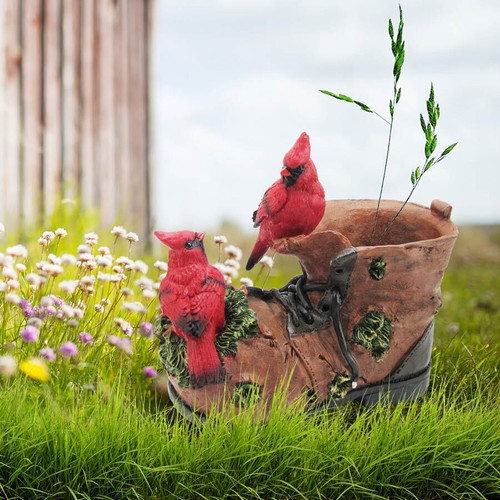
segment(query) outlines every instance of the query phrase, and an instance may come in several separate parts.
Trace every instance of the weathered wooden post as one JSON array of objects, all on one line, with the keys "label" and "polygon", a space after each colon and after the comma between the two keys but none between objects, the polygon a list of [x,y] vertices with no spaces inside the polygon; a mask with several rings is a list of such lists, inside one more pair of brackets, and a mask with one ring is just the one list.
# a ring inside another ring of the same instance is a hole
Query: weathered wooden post
[{"label": "weathered wooden post", "polygon": [[149,234],[151,214],[150,115],[150,59],[152,15],[154,0],[1,0],[2,26],[0,30],[3,78],[0,89],[1,114],[0,179],[0,219],[16,227],[28,227],[45,219],[52,213],[61,199],[68,198],[81,202],[83,208],[100,209],[102,225],[121,223],[145,236]]}]

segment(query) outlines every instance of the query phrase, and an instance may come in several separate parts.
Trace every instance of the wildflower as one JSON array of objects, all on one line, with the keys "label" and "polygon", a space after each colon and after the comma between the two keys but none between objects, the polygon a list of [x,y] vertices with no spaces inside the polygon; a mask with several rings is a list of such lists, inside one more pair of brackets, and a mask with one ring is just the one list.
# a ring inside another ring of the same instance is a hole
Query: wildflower
[{"label": "wildflower", "polygon": [[125,238],[127,234],[127,232],[125,228],[121,226],[114,226],[112,230],[111,229],[111,234],[117,237],[117,238],[120,237]]},{"label": "wildflower", "polygon": [[149,322],[141,322],[139,326],[139,331],[142,336],[146,338],[148,338],[152,337],[153,333],[153,325]]},{"label": "wildflower", "polygon": [[144,366],[143,372],[144,376],[148,378],[153,378],[158,376],[158,372],[151,366],[146,366],[145,368]]},{"label": "wildflower", "polygon": [[100,255],[96,257],[96,263],[98,266],[106,268],[107,267],[111,267],[112,265],[113,260],[111,255]]},{"label": "wildflower", "polygon": [[133,355],[133,350],[131,340],[128,338],[121,338],[117,346],[122,352],[128,355]]},{"label": "wildflower", "polygon": [[68,233],[67,232],[64,228],[57,228],[54,233],[58,238],[62,238],[66,237]]},{"label": "wildflower", "polygon": [[260,263],[261,264],[265,267],[269,267],[270,269],[273,267],[274,261],[272,257],[266,255],[261,258]]},{"label": "wildflower", "polygon": [[93,337],[87,332],[81,332],[78,336],[78,338],[82,343],[86,345],[92,343],[93,341]]},{"label": "wildflower", "polygon": [[4,278],[8,280],[13,279],[17,279],[17,273],[12,268],[8,267],[4,267],[2,271],[2,274]]},{"label": "wildflower", "polygon": [[13,266],[14,260],[11,256],[2,254],[0,252],[0,266],[3,267],[7,267],[12,268]]},{"label": "wildflower", "polygon": [[[39,329],[42,327],[43,323],[42,319],[40,317],[34,316],[30,318],[29,318],[27,322],[28,327],[29,326],[33,326],[38,329]],[[33,314],[37,314],[37,308],[34,308],[33,310]]]},{"label": "wildflower", "polygon": [[118,345],[120,341],[120,339],[118,336],[114,335],[108,335],[107,340],[109,345],[114,346]]},{"label": "wildflower", "polygon": [[233,245],[229,245],[224,249],[226,253],[230,259],[241,260],[242,256],[242,252],[241,249]]},{"label": "wildflower", "polygon": [[60,298],[53,294],[49,296],[52,299],[53,303],[56,307],[60,307],[64,305],[65,304],[64,300]]},{"label": "wildflower", "polygon": [[94,246],[97,245],[98,241],[98,235],[94,232],[89,233],[85,234],[85,240],[86,244],[90,246]]},{"label": "wildflower", "polygon": [[37,287],[41,284],[42,280],[42,279],[38,274],[34,273],[30,273],[26,275],[26,281],[31,285],[35,285],[33,286]]},{"label": "wildflower", "polygon": [[27,269],[27,268],[24,264],[20,263],[17,263],[15,267],[17,272],[22,273],[24,273]]},{"label": "wildflower", "polygon": [[92,251],[92,249],[87,245],[86,245],[80,244],[77,249],[77,253],[80,255],[81,254],[91,253]]},{"label": "wildflower", "polygon": [[24,317],[28,318],[33,316],[33,310],[31,304],[28,300],[21,300],[18,304],[18,305],[21,309]]},{"label": "wildflower", "polygon": [[119,266],[120,265],[115,265],[114,267],[113,265],[112,271],[117,274],[123,274],[124,270],[123,267]]},{"label": "wildflower", "polygon": [[246,277],[242,277],[241,279],[240,277],[240,284],[247,287],[253,287],[253,282],[250,278]]},{"label": "wildflower", "polygon": [[60,266],[62,262],[61,258],[60,258],[55,255],[51,253],[52,254],[49,254],[47,258],[51,264]]},{"label": "wildflower", "polygon": [[232,267],[219,263],[215,263],[214,266],[215,267],[222,273],[225,278],[236,278],[238,275],[238,271]]},{"label": "wildflower", "polygon": [[47,315],[51,316],[55,316],[56,314],[56,310],[54,306],[48,306],[45,308]]},{"label": "wildflower", "polygon": [[240,269],[241,265],[239,261],[235,259],[228,259],[223,263],[227,266],[235,269],[236,271]]},{"label": "wildflower", "polygon": [[63,254],[61,257],[61,264],[67,266],[73,265],[75,264],[77,259],[76,258],[74,255],[70,254]]},{"label": "wildflower", "polygon": [[123,288],[121,292],[126,297],[134,295],[134,294],[133,290],[127,287],[125,288]]},{"label": "wildflower", "polygon": [[10,377],[16,374],[17,368],[17,362],[15,358],[11,355],[7,354],[7,355],[0,356],[0,375],[6,377]]},{"label": "wildflower", "polygon": [[151,299],[155,298],[157,294],[156,293],[155,291],[148,289],[144,289],[142,292],[143,297],[147,299]]},{"label": "wildflower", "polygon": [[5,228],[4,224],[0,223],[0,234],[5,232]]},{"label": "wildflower", "polygon": [[139,313],[143,313],[147,312],[147,310],[144,305],[140,302],[137,301],[133,302],[124,301],[122,307],[123,309],[127,311]]},{"label": "wildflower", "polygon": [[118,326],[119,326],[123,333],[127,335],[131,335],[133,332],[132,326],[125,320],[121,318],[117,317],[114,320],[117,325]]},{"label": "wildflower", "polygon": [[78,320],[74,319],[71,319],[67,321],[67,325],[70,327],[74,328],[74,327],[78,326]]},{"label": "wildflower", "polygon": [[78,286],[79,282],[78,280],[69,280],[65,281],[62,281],[59,283],[59,287],[61,291],[65,292],[71,295],[76,291],[76,287]]},{"label": "wildflower", "polygon": [[132,232],[128,232],[125,236],[126,239],[131,243],[137,242],[139,241],[139,237],[136,233]]},{"label": "wildflower", "polygon": [[78,353],[78,349],[75,343],[71,342],[72,341],[68,341],[64,343],[59,347],[59,352],[65,357],[69,358],[74,356]]},{"label": "wildflower", "polygon": [[20,370],[32,379],[44,382],[48,381],[50,378],[50,374],[47,366],[44,360],[40,358],[31,358],[27,360],[20,363]]},{"label": "wildflower", "polygon": [[37,341],[39,337],[39,329],[32,325],[28,325],[21,331],[20,335],[24,342],[28,343],[32,343]]},{"label": "wildflower", "polygon": [[9,290],[17,290],[20,288],[20,284],[18,280],[16,279],[11,279],[6,282],[6,283]]},{"label": "wildflower", "polygon": [[110,255],[110,249],[106,246],[102,246],[98,248],[98,253],[103,256],[106,255]]},{"label": "wildflower", "polygon": [[7,287],[6,283],[2,280],[0,278],[0,293],[2,293],[6,291],[7,291]]},{"label": "wildflower", "polygon": [[95,259],[93,254],[89,252],[83,252],[78,254],[78,261],[83,262],[89,261],[93,261]]},{"label": "wildflower", "polygon": [[39,302],[40,306],[45,308],[51,306],[53,306],[54,303],[53,299],[49,296],[44,296],[40,298]]},{"label": "wildflower", "polygon": [[22,245],[19,244],[14,246],[6,248],[6,253],[12,257],[26,259],[28,255],[28,252],[26,248]]},{"label": "wildflower", "polygon": [[146,276],[142,276],[137,280],[135,281],[135,285],[138,287],[142,290],[148,289],[152,289],[154,282],[154,281]]},{"label": "wildflower", "polygon": [[20,304],[18,303],[22,300],[21,299],[16,293],[12,292],[5,294],[5,302],[13,304]]},{"label": "wildflower", "polygon": [[227,239],[224,235],[217,235],[219,236],[214,236],[214,243],[217,244],[227,244],[228,240]]},{"label": "wildflower", "polygon": [[97,303],[94,307],[94,310],[99,313],[103,313],[104,311],[104,307],[102,305],[98,304]]},{"label": "wildflower", "polygon": [[132,267],[134,271],[139,272],[143,274],[147,274],[148,270],[148,265],[144,262],[142,260],[138,260],[133,263]]},{"label": "wildflower", "polygon": [[168,268],[168,264],[167,263],[163,261],[158,260],[154,263],[154,267],[163,272],[167,272]]},{"label": "wildflower", "polygon": [[60,311],[62,315],[69,319],[73,318],[75,315],[74,309],[70,305],[64,304],[60,306]]},{"label": "wildflower", "polygon": [[133,262],[129,257],[125,256],[121,256],[116,259],[116,264],[118,264],[120,266],[132,266],[133,264]]},{"label": "wildflower", "polygon": [[48,347],[46,347],[39,350],[39,355],[52,362],[56,360],[56,355],[52,348]]}]

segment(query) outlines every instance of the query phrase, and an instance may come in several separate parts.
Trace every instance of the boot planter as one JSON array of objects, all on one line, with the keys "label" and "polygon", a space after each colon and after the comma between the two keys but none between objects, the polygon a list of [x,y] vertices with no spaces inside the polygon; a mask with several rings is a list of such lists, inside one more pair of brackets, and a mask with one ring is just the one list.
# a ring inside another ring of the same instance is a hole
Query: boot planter
[{"label": "boot planter", "polygon": [[310,409],[343,404],[354,399],[370,406],[385,397],[395,402],[413,399],[424,394],[429,384],[434,324],[433,318],[441,305],[440,285],[458,233],[456,226],[450,221],[451,207],[436,199],[429,208],[409,202],[389,231],[383,232],[402,204],[396,201],[382,201],[377,224],[377,231],[372,240],[381,244],[369,245],[377,200],[337,200],[327,202],[325,216],[311,235],[274,241],[277,252],[295,255],[300,261],[304,274],[296,277],[280,290],[249,288],[247,298],[241,290],[228,289],[226,296],[226,326],[216,339],[216,347],[225,369],[225,382],[193,388],[187,371],[185,347],[182,340],[172,331],[166,317],[158,325],[161,340],[160,357],[169,375],[169,395],[175,406],[188,418],[202,417],[213,408],[222,409],[234,405],[237,410],[250,406],[269,405],[275,392],[286,386],[286,401],[291,402],[301,398]]}]

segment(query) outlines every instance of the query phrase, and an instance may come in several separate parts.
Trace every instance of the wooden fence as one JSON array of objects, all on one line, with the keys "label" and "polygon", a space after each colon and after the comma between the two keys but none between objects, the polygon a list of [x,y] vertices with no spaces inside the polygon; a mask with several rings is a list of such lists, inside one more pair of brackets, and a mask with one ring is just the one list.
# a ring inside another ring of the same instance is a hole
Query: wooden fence
[{"label": "wooden fence", "polygon": [[98,208],[104,226],[119,222],[140,233],[149,234],[151,221],[150,86],[150,58],[153,0],[1,0],[3,22],[0,31],[3,50],[2,81],[0,89],[1,122],[0,129],[0,221],[25,228],[40,222],[54,211],[61,199],[70,198],[81,202],[83,208]]}]

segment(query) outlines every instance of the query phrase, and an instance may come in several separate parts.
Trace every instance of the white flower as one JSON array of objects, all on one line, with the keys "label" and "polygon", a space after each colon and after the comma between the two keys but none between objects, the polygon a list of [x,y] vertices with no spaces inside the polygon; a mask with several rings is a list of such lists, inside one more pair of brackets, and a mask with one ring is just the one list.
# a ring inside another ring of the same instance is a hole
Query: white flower
[{"label": "white flower", "polygon": [[227,238],[223,235],[217,235],[219,236],[214,236],[214,243],[217,244],[225,244],[228,242]]},{"label": "white flower", "polygon": [[74,328],[74,327],[78,326],[78,321],[75,319],[71,319],[67,321],[67,325]]},{"label": "white flower", "polygon": [[222,273],[225,278],[235,278],[239,275],[238,274],[237,270],[224,264],[219,263],[215,263],[214,266],[215,267]]},{"label": "white flower", "polygon": [[154,263],[154,267],[160,271],[165,272],[167,272],[168,268],[168,264],[167,263],[163,261],[158,260]]},{"label": "white flower", "polygon": [[17,368],[17,362],[15,358],[11,355],[7,354],[7,355],[0,356],[0,375],[7,377],[10,377],[16,374]]},{"label": "white flower", "polygon": [[121,237],[125,238],[127,234],[127,232],[125,228],[121,226],[114,226],[112,230],[111,229],[111,234],[117,237]]},{"label": "white flower", "polygon": [[105,305],[103,306],[107,306],[111,305],[111,300],[107,298],[103,298],[101,301],[101,304]]},{"label": "white flower", "polygon": [[79,319],[83,318],[84,314],[84,309],[79,307],[75,307],[74,310],[75,317]]},{"label": "white flower", "polygon": [[117,273],[118,274],[110,275],[110,281],[114,283],[118,283],[126,279],[126,278],[125,274]]},{"label": "white flower", "polygon": [[264,256],[263,256],[259,262],[261,264],[264,266],[271,268],[273,267],[274,261],[272,257],[266,255]]},{"label": "white flower", "polygon": [[50,231],[44,231],[42,235],[42,238],[48,241],[49,243],[54,240],[55,236],[54,232]]},{"label": "white flower", "polygon": [[142,292],[143,297],[148,299],[152,299],[156,297],[157,295],[157,294],[154,290],[148,289],[144,289]]},{"label": "white flower", "polygon": [[224,263],[226,266],[234,268],[235,270],[239,270],[241,266],[240,262],[238,260],[234,259],[227,259]]},{"label": "white flower", "polygon": [[130,243],[137,242],[139,241],[139,237],[136,233],[132,232],[128,232],[125,237]]},{"label": "white flower", "polygon": [[149,289],[150,291],[153,287],[154,281],[146,276],[142,276],[137,280],[135,281],[135,285],[139,287],[142,290]]},{"label": "white flower", "polygon": [[130,296],[134,295],[134,293],[132,289],[128,288],[123,288],[122,290],[122,294],[127,297]]},{"label": "white flower", "polygon": [[22,273],[24,273],[27,269],[27,268],[24,264],[20,263],[17,263],[15,267],[17,272]]},{"label": "white flower", "polygon": [[66,266],[73,265],[76,263],[76,258],[74,255],[70,254],[63,254],[61,257],[61,263]]},{"label": "white flower", "polygon": [[7,267],[4,267],[2,271],[2,275],[3,275],[5,279],[9,280],[10,279],[15,279],[17,278],[17,274],[15,270],[11,268]]},{"label": "white flower", "polygon": [[84,254],[91,253],[92,251],[92,249],[87,245],[82,244],[78,246],[77,251],[78,254]]},{"label": "white flower", "polygon": [[111,281],[111,277],[114,276],[108,273],[104,273],[99,271],[97,275],[97,280],[105,282],[107,282]]},{"label": "white flower", "polygon": [[27,325],[31,325],[37,327],[35,328],[40,329],[43,324],[43,322],[40,318],[36,317],[32,317],[34,318],[29,318],[27,322]]},{"label": "white flower", "polygon": [[93,260],[89,261],[87,261],[83,263],[83,267],[87,270],[89,270],[91,271],[96,269],[97,267],[97,263]]},{"label": "white flower", "polygon": [[119,274],[123,274],[124,270],[123,267],[116,265],[112,267],[112,270],[113,272]]},{"label": "white flower", "polygon": [[64,228],[57,228],[54,233],[57,237],[62,238],[66,237],[68,233],[67,232]]},{"label": "white flower", "polygon": [[38,242],[41,246],[48,246],[50,242],[47,240],[41,237],[37,240]]},{"label": "white flower", "polygon": [[73,294],[74,293],[79,282],[78,280],[69,280],[65,281],[61,281],[59,284],[59,288],[60,290],[69,294]]},{"label": "white flower", "polygon": [[94,310],[97,312],[102,313],[104,312],[104,306],[103,306],[99,304],[98,304],[94,306]]},{"label": "white flower", "polygon": [[50,264],[46,264],[43,268],[43,270],[47,273],[52,276],[57,276],[63,273],[64,271],[63,267],[59,265]]},{"label": "white flower", "polygon": [[55,265],[61,265],[61,258],[58,257],[51,253],[52,254],[49,254],[47,258],[48,258],[49,262]]},{"label": "white flower", "polygon": [[124,266],[126,265],[131,266],[133,265],[133,261],[128,257],[124,256],[120,256],[115,260],[116,264],[120,266]]},{"label": "white flower", "polygon": [[54,305],[54,300],[49,296],[42,296],[40,300],[40,306],[43,307],[49,307]]},{"label": "white flower", "polygon": [[242,252],[241,249],[233,245],[228,245],[224,250],[230,259],[232,259],[241,260],[242,256]]},{"label": "white flower", "polygon": [[85,239],[86,244],[90,246],[94,246],[97,245],[99,236],[94,232],[90,232],[92,233],[86,233],[84,237]]},{"label": "white flower", "polygon": [[42,280],[42,279],[38,274],[34,273],[30,273],[26,275],[26,280],[30,285],[34,285],[37,287],[41,284]]},{"label": "white flower", "polygon": [[5,232],[5,228],[4,224],[0,223],[0,234]]},{"label": "white flower", "polygon": [[147,311],[147,310],[143,304],[137,301],[133,302],[124,301],[122,307],[125,311],[135,312],[138,313],[143,313]]},{"label": "white flower", "polygon": [[138,260],[133,263],[132,267],[134,271],[139,272],[143,274],[147,274],[148,270],[149,269],[147,264],[141,260]]},{"label": "white flower", "polygon": [[113,257],[109,254],[105,254],[107,255],[98,255],[96,258],[96,263],[98,266],[106,268],[107,267],[111,267],[113,262]]},{"label": "white flower", "polygon": [[10,256],[2,254],[0,254],[0,266],[3,267],[8,267],[12,268],[14,264],[14,259]]},{"label": "white flower", "polygon": [[1,280],[0,281],[0,293],[2,293],[6,291],[7,291],[7,286],[5,282]]},{"label": "white flower", "polygon": [[70,306],[66,304],[63,304],[60,309],[62,313],[63,316],[65,316],[70,319],[74,317],[75,315],[74,309]]},{"label": "white flower", "polygon": [[26,259],[28,255],[28,252],[26,248],[22,245],[18,244],[18,245],[13,246],[6,249],[7,254],[13,257],[18,257],[24,259]]},{"label": "white flower", "polygon": [[80,279],[80,283],[84,286],[90,286],[94,284],[96,279],[96,277],[92,275],[90,276],[85,276]]},{"label": "white flower", "polygon": [[240,284],[245,286],[248,287],[253,287],[253,282],[250,278],[246,277],[242,277],[241,279],[240,277]]},{"label": "white flower", "polygon": [[160,274],[158,278],[159,280],[163,280],[166,276],[167,274],[166,272],[161,274]]},{"label": "white flower", "polygon": [[12,304],[20,304],[18,303],[22,300],[21,299],[16,293],[12,292],[11,293],[7,293],[5,296],[5,302]]},{"label": "white flower", "polygon": [[16,279],[9,279],[6,284],[9,290],[16,290],[20,289],[20,284],[18,280]]},{"label": "white flower", "polygon": [[104,256],[105,255],[109,255],[111,253],[109,248],[106,246],[101,246],[100,248],[99,246],[98,252],[99,254]]},{"label": "white flower", "polygon": [[79,253],[78,258],[79,261],[83,261],[83,262],[87,261],[91,261],[95,259],[92,253],[86,252],[82,252],[84,253]]}]

